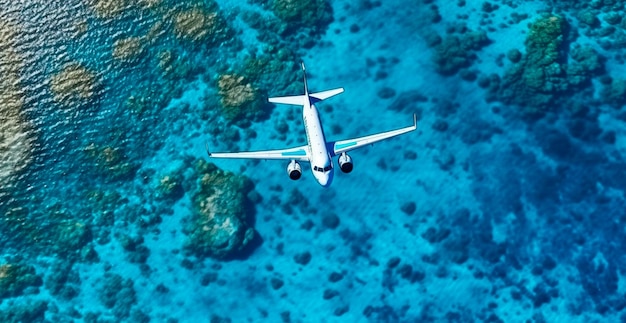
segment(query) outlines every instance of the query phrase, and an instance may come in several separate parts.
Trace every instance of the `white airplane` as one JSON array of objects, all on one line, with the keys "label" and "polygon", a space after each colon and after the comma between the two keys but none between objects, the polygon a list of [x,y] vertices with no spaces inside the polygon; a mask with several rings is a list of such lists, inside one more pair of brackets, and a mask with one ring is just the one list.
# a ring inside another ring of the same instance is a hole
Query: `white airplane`
[{"label": "white airplane", "polygon": [[352,139],[327,142],[324,133],[318,111],[314,104],[343,92],[344,88],[340,88],[314,93],[309,93],[307,83],[305,67],[302,62],[302,69],[304,76],[304,94],[300,95],[268,98],[268,102],[302,106],[304,126],[308,144],[302,146],[286,149],[262,151],[226,153],[212,153],[207,149],[208,157],[219,158],[262,159],[272,159],[291,160],[287,167],[288,176],[293,180],[299,179],[303,173],[299,162],[310,162],[313,175],[319,184],[324,187],[328,187],[333,181],[333,168],[332,157],[339,155],[338,162],[341,170],[345,173],[350,173],[353,169],[352,159],[346,152],[390,138],[413,131],[417,128],[416,116],[414,113],[414,125],[390,131]]}]

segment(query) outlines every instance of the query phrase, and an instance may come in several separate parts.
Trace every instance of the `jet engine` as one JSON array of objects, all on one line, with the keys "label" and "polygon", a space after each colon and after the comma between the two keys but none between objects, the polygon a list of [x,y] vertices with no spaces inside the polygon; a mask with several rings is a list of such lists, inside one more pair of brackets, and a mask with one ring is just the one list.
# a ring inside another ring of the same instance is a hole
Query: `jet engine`
[{"label": "jet engine", "polygon": [[342,153],[338,159],[341,171],[344,173],[350,173],[353,169],[353,165],[352,158],[346,153]]},{"label": "jet engine", "polygon": [[292,160],[289,164],[287,168],[288,176],[289,174],[290,179],[294,180],[298,180],[301,177],[302,173],[301,166],[296,160]]}]

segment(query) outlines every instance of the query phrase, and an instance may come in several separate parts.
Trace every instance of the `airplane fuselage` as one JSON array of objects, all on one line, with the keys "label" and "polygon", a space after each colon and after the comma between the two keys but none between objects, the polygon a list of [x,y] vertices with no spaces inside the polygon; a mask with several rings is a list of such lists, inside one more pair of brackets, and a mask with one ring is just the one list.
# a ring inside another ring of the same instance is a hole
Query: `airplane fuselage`
[{"label": "airplane fuselage", "polygon": [[309,149],[310,153],[310,164],[313,175],[320,185],[325,187],[331,185],[334,173],[334,169],[332,163],[332,159],[327,149],[327,145],[323,129],[317,108],[309,102],[303,106],[303,121]]}]

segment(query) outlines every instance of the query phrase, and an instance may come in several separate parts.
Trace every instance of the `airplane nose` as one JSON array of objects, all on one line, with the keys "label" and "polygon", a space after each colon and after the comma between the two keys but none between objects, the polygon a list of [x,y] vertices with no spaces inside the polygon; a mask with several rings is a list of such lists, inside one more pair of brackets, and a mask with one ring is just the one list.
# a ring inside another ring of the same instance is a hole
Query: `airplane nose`
[{"label": "airplane nose", "polygon": [[332,169],[330,172],[323,175],[323,182],[324,183],[320,182],[320,185],[321,183],[323,187],[328,187],[332,183],[333,175]]},{"label": "airplane nose", "polygon": [[319,184],[324,187],[328,187],[331,183],[332,181],[332,177],[327,174],[318,174],[318,176],[316,176],[316,178]]}]

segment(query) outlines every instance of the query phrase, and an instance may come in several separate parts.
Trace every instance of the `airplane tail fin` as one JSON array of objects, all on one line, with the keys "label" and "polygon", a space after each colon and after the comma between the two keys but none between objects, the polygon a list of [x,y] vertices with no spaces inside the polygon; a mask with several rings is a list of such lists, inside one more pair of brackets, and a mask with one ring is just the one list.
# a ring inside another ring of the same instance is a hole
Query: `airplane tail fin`
[{"label": "airplane tail fin", "polygon": [[319,92],[309,94],[308,99],[306,95],[289,96],[277,97],[268,98],[268,101],[274,103],[293,105],[303,106],[306,104],[306,100],[310,100],[312,104],[326,99],[341,93],[345,90],[342,88],[335,89]]}]

